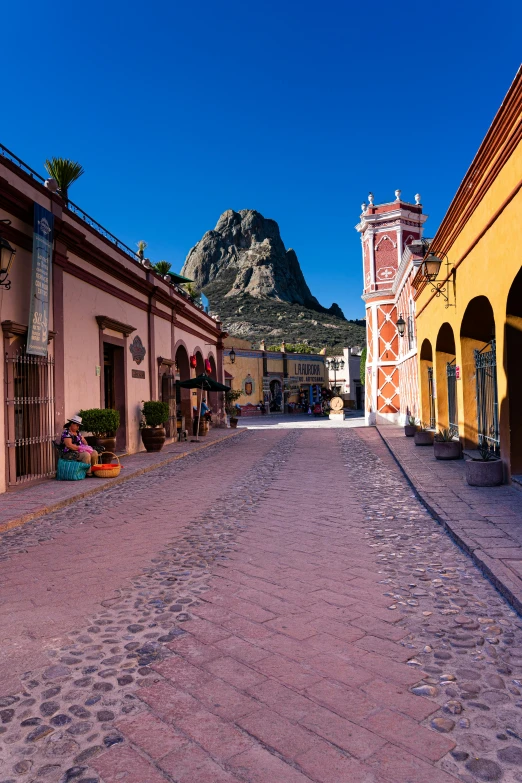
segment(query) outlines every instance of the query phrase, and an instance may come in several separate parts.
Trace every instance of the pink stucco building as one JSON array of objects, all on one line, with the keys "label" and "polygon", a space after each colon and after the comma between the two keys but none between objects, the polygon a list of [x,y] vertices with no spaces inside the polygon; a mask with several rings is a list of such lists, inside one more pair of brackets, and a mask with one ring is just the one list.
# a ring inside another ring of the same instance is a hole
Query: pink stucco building
[{"label": "pink stucco building", "polygon": [[[3,331],[4,353],[1,369],[4,403],[0,408],[0,492],[54,475],[53,439],[67,418],[84,408],[113,407],[120,411],[121,424],[117,434],[117,449],[122,452],[135,452],[143,449],[139,432],[140,404],[143,400],[168,399],[173,417],[167,430],[170,438],[176,435],[176,408],[190,421],[193,405],[193,392],[183,391],[176,401],[175,378],[184,380],[207,369],[218,380],[223,381],[223,333],[220,323],[195,306],[179,287],[142,264],[136,254],[74,205],[66,206],[61,198],[45,187],[43,179],[5,149],[0,148],[0,222],[0,235],[16,249],[9,290],[0,287],[0,319]],[[53,215],[52,260],[48,283],[49,302],[47,355],[36,356],[27,352],[27,334],[34,279],[32,267],[35,203]],[[217,397],[211,401],[216,412],[221,403]]]}]

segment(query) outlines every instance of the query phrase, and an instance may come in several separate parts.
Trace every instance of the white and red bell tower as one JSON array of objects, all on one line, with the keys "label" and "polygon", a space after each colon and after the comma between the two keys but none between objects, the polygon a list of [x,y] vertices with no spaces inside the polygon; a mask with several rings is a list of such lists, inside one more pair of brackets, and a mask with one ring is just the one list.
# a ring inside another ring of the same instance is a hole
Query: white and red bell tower
[{"label": "white and red bell tower", "polygon": [[396,326],[399,315],[397,311],[397,285],[402,273],[401,264],[405,247],[422,238],[423,225],[428,216],[423,214],[419,193],[415,197],[415,203],[410,203],[401,199],[401,190],[396,190],[394,202],[375,205],[373,193],[369,193],[369,204],[361,204],[362,213],[356,229],[361,234],[364,283],[363,299],[366,307],[367,360],[366,365],[366,420],[368,424],[385,421],[398,423],[400,408],[399,383],[399,337]]}]

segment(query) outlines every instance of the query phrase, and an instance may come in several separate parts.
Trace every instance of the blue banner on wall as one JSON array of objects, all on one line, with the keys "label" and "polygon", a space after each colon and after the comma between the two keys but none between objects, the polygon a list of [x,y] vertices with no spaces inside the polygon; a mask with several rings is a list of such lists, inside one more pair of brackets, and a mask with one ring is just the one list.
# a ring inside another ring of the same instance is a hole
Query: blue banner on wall
[{"label": "blue banner on wall", "polygon": [[31,354],[46,356],[48,343],[50,295],[54,220],[53,214],[35,202],[34,209],[33,248],[32,259],[31,296],[29,320],[26,353]]}]

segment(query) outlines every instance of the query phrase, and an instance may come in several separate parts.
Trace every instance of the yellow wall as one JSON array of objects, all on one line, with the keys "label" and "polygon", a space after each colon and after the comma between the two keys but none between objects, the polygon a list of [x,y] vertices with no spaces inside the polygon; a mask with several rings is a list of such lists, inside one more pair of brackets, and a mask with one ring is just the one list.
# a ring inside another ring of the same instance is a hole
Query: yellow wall
[{"label": "yellow wall", "polygon": [[[464,258],[455,271],[455,293],[449,285],[449,303],[457,305],[448,307],[443,297],[431,298],[432,290],[428,284],[417,300],[417,330],[419,348],[426,338],[431,342],[437,378],[437,426],[447,426],[447,392],[444,373],[440,368],[446,356],[436,356],[437,335],[443,322],[449,323],[454,333],[457,365],[461,367],[461,380],[457,381],[459,433],[465,447],[473,447],[477,441],[475,369],[472,349],[483,347],[487,342],[488,306],[481,303],[483,333],[478,340],[474,334],[461,339],[461,329],[466,309],[475,297],[486,296],[492,308],[495,325],[497,364],[497,379],[500,421],[501,456],[509,466],[510,438],[505,347],[506,303],[510,288],[522,264],[522,190],[518,189],[522,181],[522,143],[519,143],[502,167],[483,198],[464,224],[462,229],[451,245],[445,249],[452,266]],[[419,356],[422,419],[427,420],[427,385],[422,382],[426,369]],[[437,234],[432,242],[437,252]],[[439,279],[446,268],[443,263]]]},{"label": "yellow wall", "polygon": [[[228,337],[224,360],[225,371],[234,377],[230,382],[232,390],[242,390],[245,386],[245,381],[252,379],[254,383],[253,393],[249,395],[244,394],[236,401],[241,405],[251,404],[256,405],[263,401],[263,358],[260,352],[247,348],[244,341],[234,341]],[[323,357],[319,360],[316,355],[287,354],[288,377],[296,377],[299,369],[303,373],[307,367],[320,365],[320,372],[316,376],[311,369],[309,375],[299,375],[299,381],[293,381],[298,386],[317,385],[321,386],[327,384],[327,372],[325,368]],[[267,353],[267,373],[278,373],[282,382],[284,365],[282,354]],[[300,393],[296,392],[288,395],[287,402],[298,402]],[[227,350],[233,346],[236,354],[235,363],[231,363]],[[249,353],[245,357],[244,353]]]},{"label": "yellow wall", "polygon": [[[237,401],[238,404],[243,405],[251,404],[256,405],[263,399],[262,380],[263,374],[263,362],[261,357],[246,357],[236,354],[235,364],[231,364],[229,356],[225,354],[224,359],[224,367],[226,372],[230,373],[234,377],[230,382],[232,390],[243,390],[244,382],[250,376],[253,380],[253,391],[251,395],[243,394]],[[225,381],[228,385],[229,380]]]}]

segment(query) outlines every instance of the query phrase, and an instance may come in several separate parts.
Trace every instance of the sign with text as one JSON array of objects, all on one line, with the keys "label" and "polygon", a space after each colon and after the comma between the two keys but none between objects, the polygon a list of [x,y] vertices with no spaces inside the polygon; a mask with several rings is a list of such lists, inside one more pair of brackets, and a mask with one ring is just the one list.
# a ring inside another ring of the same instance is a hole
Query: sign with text
[{"label": "sign with text", "polygon": [[32,261],[31,296],[26,353],[36,355],[47,356],[47,351],[49,328],[49,311],[54,217],[50,211],[35,203],[34,210],[33,244]]},{"label": "sign with text", "polygon": [[461,377],[461,369],[459,365],[455,366],[455,376],[456,380],[459,380]]},{"label": "sign with text", "polygon": [[300,382],[315,384],[323,383],[324,377],[324,364],[321,362],[293,362],[294,377],[298,378]]}]

